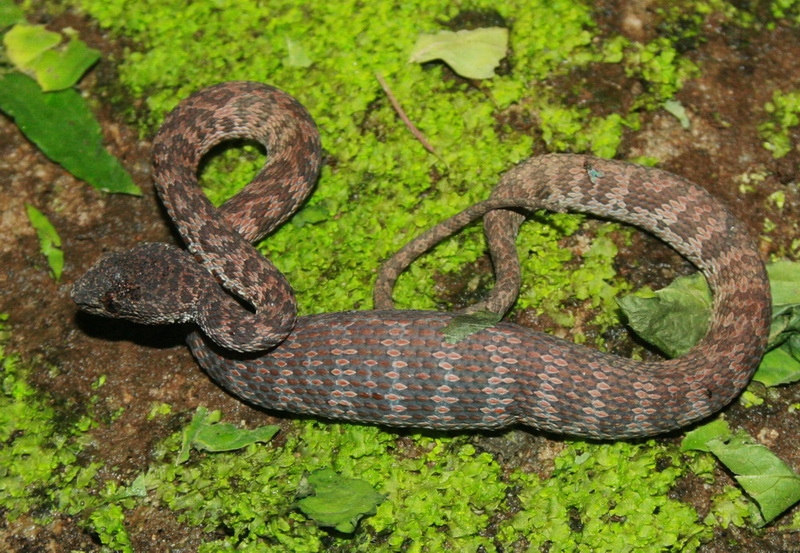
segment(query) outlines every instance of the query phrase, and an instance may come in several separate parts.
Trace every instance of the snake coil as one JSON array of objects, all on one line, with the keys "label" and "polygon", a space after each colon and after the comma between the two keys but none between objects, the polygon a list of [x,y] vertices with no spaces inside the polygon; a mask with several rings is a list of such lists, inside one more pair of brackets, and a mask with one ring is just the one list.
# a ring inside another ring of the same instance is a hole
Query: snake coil
[{"label": "snake coil", "polygon": [[[375,290],[377,310],[336,312],[296,318],[292,287],[250,244],[283,222],[309,194],[320,168],[320,141],[313,119],[295,99],[270,86],[247,82],[227,82],[197,92],[169,114],[154,143],[154,178],[161,198],[190,252],[160,244],[148,244],[103,259],[76,283],[71,296],[84,311],[147,323],[195,321],[203,331],[191,331],[187,341],[196,360],[215,381],[238,397],[265,408],[382,425],[440,429],[499,428],[516,423],[558,433],[596,438],[629,438],[657,434],[687,425],[724,407],[746,386],[763,352],[769,325],[770,296],[767,278],[756,245],[736,218],[704,189],[662,170],[579,155],[547,155],[528,159],[505,174],[489,200],[472,206],[412,241],[383,266]],[[714,294],[712,319],[706,337],[684,357],[660,362],[639,362],[606,354],[507,322],[479,331],[454,345],[446,342],[441,331],[456,314],[392,309],[390,295],[395,276],[430,246],[482,215],[498,282],[488,298],[476,306],[504,313],[515,300],[521,277],[514,241],[524,216],[512,209],[578,211],[633,224],[658,236],[703,271]],[[197,186],[196,171],[201,158],[212,146],[232,138],[254,139],[266,145],[269,161],[249,186],[216,211]]]}]

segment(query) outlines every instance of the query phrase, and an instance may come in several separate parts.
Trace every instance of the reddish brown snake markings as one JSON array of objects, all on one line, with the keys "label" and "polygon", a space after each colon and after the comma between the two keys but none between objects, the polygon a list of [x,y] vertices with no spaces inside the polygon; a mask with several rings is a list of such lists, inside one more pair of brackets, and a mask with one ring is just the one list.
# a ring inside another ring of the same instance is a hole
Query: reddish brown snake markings
[{"label": "reddish brown snake markings", "polygon": [[[289,284],[250,244],[283,222],[307,196],[318,174],[320,155],[319,135],[309,113],[291,97],[267,85],[232,81],[203,90],[183,102],[167,118],[154,143],[154,176],[161,198],[191,253],[163,244],[145,244],[133,250],[105,257],[74,285],[73,298],[85,311],[147,323],[194,321],[203,330],[190,333],[188,343],[199,364],[223,387],[248,402],[268,408],[382,425],[442,429],[498,428],[516,423],[559,433],[597,438],[623,438],[652,435],[684,426],[718,411],[742,391],[763,353],[769,320],[769,287],[755,243],[726,208],[703,189],[665,171],[579,155],[549,155],[528,159],[505,174],[489,200],[469,208],[416,239],[384,265],[376,285],[375,311],[350,311],[295,318],[295,303]],[[520,272],[514,242],[523,215],[500,207],[585,212],[633,224],[661,238],[704,272],[714,292],[713,316],[706,337],[683,358],[648,364],[599,352],[506,322],[480,331],[456,344],[444,343],[440,330],[455,314],[392,309],[390,294],[395,275],[429,246],[482,215],[499,282],[488,298],[478,306],[505,313],[519,290]],[[242,137],[259,141],[269,150],[269,161],[251,184],[217,211],[197,187],[196,168],[202,156],[220,141]],[[256,312],[245,309],[230,294],[250,302]]]}]

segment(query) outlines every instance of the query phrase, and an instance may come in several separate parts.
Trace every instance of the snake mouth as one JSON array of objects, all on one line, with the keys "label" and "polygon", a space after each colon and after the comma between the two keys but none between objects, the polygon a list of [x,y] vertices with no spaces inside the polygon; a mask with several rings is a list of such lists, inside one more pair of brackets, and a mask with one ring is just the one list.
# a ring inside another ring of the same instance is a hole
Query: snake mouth
[{"label": "snake mouth", "polygon": [[70,296],[73,302],[82,310],[93,314],[104,315],[109,304],[104,300],[108,295],[108,283],[103,281],[105,279],[94,270],[96,266],[91,269],[74,283],[70,292]]},{"label": "snake mouth", "polygon": [[86,274],[74,283],[70,296],[74,303],[82,310],[95,315],[139,321],[140,317],[132,314],[139,311],[134,307],[142,303],[143,296],[141,286],[130,282],[117,272],[109,279],[103,266],[96,266]]}]

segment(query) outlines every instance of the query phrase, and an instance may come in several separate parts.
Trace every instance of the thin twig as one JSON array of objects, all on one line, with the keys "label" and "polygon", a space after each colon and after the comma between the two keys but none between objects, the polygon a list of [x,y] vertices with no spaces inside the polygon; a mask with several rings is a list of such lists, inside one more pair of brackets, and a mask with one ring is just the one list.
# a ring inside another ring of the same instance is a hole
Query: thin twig
[{"label": "thin twig", "polygon": [[409,130],[414,136],[423,146],[428,151],[441,160],[441,158],[431,144],[427,141],[425,137],[410,120],[397,100],[383,77],[380,73],[376,73],[375,76],[396,112]]}]

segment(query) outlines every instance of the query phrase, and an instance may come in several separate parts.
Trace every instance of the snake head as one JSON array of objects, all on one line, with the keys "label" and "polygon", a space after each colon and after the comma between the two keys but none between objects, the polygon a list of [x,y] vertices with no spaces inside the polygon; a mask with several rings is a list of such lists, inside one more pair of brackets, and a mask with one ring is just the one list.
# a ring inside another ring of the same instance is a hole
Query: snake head
[{"label": "snake head", "polygon": [[71,294],[73,301],[85,312],[107,317],[123,319],[142,324],[161,324],[194,320],[196,305],[196,294],[213,277],[198,264],[189,253],[176,247],[159,243],[144,243],[132,249],[107,255],[99,261],[75,282]]}]

